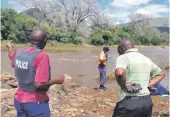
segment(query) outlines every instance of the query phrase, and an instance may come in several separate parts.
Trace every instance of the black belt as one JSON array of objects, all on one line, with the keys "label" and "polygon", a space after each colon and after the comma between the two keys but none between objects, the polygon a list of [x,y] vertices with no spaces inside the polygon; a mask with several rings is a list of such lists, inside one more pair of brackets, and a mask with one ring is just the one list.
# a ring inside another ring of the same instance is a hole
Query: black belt
[{"label": "black belt", "polygon": [[146,99],[152,97],[149,95],[145,95],[147,96],[127,96],[123,99],[125,100],[132,99],[139,99],[137,100],[142,99]]}]

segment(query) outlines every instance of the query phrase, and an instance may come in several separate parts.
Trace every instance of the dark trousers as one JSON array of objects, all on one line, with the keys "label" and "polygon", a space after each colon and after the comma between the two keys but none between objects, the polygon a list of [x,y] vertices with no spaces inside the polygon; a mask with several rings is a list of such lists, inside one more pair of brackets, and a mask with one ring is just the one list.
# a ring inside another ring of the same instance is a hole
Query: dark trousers
[{"label": "dark trousers", "polygon": [[128,97],[125,98],[121,101],[117,103],[112,117],[151,117],[152,113],[152,100],[150,95],[146,96],[130,97]]},{"label": "dark trousers", "polygon": [[50,117],[50,111],[48,102],[35,102],[25,103],[21,103],[15,99],[14,100],[14,105],[16,109],[17,113],[17,117]]},{"label": "dark trousers", "polygon": [[153,87],[158,89],[157,90],[156,92],[152,92],[151,95],[162,95],[166,94],[169,95],[169,91],[162,85],[159,83],[157,84]]}]

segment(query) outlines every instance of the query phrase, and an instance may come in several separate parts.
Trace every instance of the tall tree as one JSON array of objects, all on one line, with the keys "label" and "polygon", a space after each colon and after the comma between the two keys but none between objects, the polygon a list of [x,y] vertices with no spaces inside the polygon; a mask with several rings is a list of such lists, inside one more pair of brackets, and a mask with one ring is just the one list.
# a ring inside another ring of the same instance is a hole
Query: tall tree
[{"label": "tall tree", "polygon": [[132,30],[136,31],[134,32],[136,33],[140,36],[144,35],[145,31],[145,29],[149,28],[150,21],[152,17],[152,15],[145,15],[138,13],[134,13],[136,14],[131,14],[128,16],[130,20],[129,26]]}]

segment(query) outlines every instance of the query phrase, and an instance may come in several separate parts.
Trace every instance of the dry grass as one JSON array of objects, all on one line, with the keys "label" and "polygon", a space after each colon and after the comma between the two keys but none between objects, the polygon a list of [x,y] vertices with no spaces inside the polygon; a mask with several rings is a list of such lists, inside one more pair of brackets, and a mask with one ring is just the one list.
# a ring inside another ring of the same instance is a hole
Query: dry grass
[{"label": "dry grass", "polygon": [[[74,50],[88,48],[100,48],[103,46],[95,46],[87,44],[79,44],[81,45],[70,44],[56,43],[52,43],[48,42],[46,47],[45,49],[49,51],[60,50]],[[153,45],[149,46],[141,45],[136,45],[137,48],[143,48],[158,47],[165,48],[169,46],[151,46]],[[18,43],[13,45],[15,45],[15,47],[20,48],[27,47],[25,46],[30,46],[30,43],[22,44]],[[2,41],[1,42],[1,48],[2,50],[6,50],[6,43],[10,40],[4,40]],[[117,45],[112,45],[114,46],[108,46],[111,48],[117,48]]]}]

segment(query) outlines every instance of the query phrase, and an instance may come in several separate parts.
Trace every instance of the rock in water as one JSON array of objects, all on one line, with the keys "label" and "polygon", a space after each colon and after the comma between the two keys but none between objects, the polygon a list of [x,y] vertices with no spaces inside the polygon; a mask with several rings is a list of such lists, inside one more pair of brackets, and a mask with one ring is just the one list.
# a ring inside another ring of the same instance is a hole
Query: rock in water
[{"label": "rock in water", "polygon": [[72,77],[67,74],[63,74],[65,75],[65,80],[72,80]]},{"label": "rock in water", "polygon": [[72,83],[72,77],[66,74],[64,74],[65,76],[65,80],[63,84],[62,85],[62,90],[66,92],[67,93],[68,93],[68,89],[69,87]]}]

